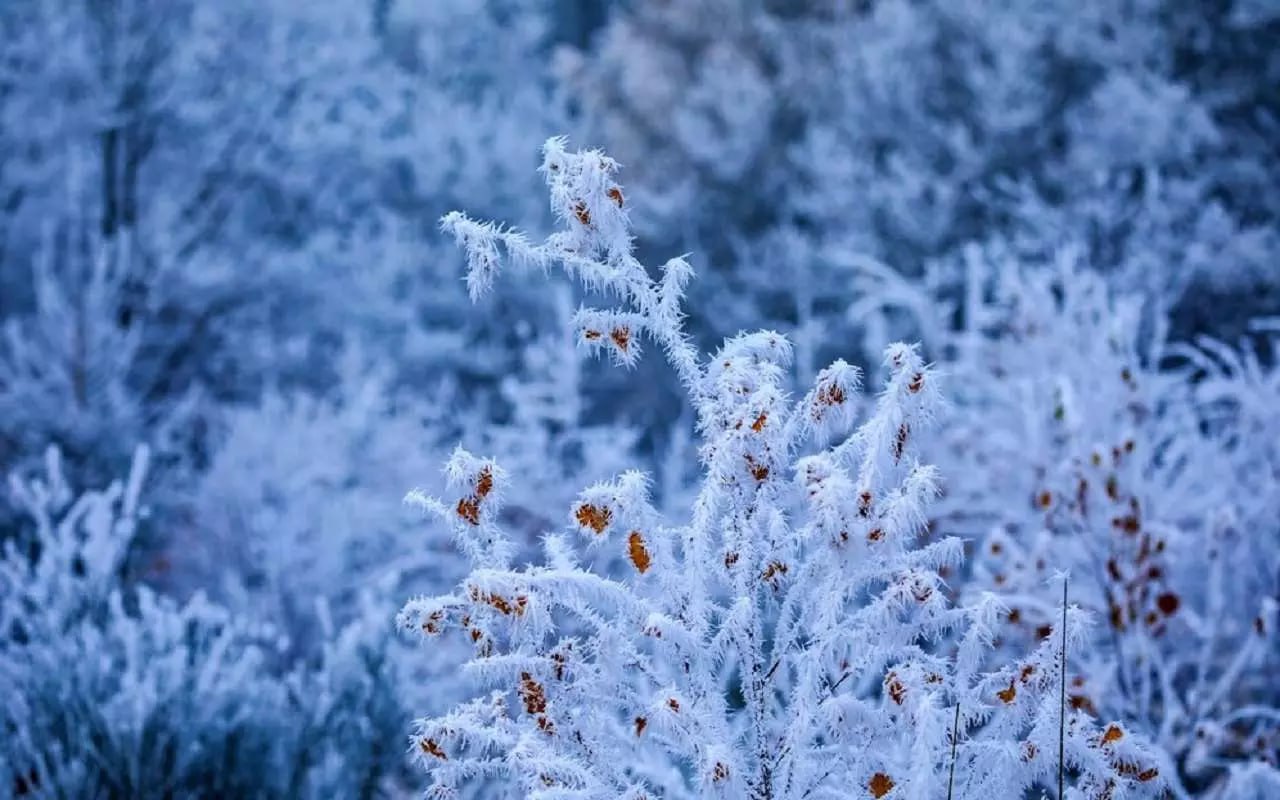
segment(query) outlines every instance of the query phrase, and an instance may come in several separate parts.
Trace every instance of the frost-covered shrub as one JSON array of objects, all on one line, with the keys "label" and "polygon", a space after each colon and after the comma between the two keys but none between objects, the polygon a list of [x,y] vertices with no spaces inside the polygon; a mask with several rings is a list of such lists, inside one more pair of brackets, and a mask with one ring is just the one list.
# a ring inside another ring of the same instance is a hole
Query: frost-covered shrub
[{"label": "frost-covered shrub", "polygon": [[[519,477],[460,448],[447,463],[450,493],[442,501],[417,493],[411,497],[449,528],[474,567],[453,594],[410,600],[399,617],[402,627],[427,637],[464,636],[476,647],[467,668],[489,691],[444,715],[419,721],[411,749],[432,774],[431,796],[453,797],[465,788],[488,782],[528,797],[873,797],[939,797],[945,790],[955,705],[960,707],[956,773],[958,796],[1015,796],[1055,775],[1060,722],[1077,791],[1091,797],[1156,795],[1162,788],[1160,756],[1116,723],[1100,731],[1080,712],[1060,720],[1057,695],[1063,643],[1081,636],[1079,614],[1062,610],[1069,626],[1018,661],[992,668],[985,663],[1000,606],[991,600],[953,608],[938,570],[960,560],[959,539],[925,540],[926,511],[939,488],[939,473],[917,457],[939,403],[936,378],[913,347],[897,344],[886,349],[887,388],[872,404],[858,399],[858,371],[841,361],[822,371],[806,395],[793,401],[783,387],[792,351],[785,337],[769,331],[738,335],[704,359],[684,331],[681,297],[691,273],[685,261],[672,259],[654,277],[635,259],[615,162],[596,151],[571,153],[555,138],[545,145],[543,168],[561,230],[537,246],[519,233],[452,213],[442,223],[467,251],[472,292],[483,292],[494,281],[503,253],[519,263],[561,267],[616,303],[616,308],[580,309],[575,321],[582,344],[631,365],[646,339],[662,349],[698,413],[703,479],[687,524],[667,524],[650,503],[646,477],[633,471],[586,489],[571,508],[565,529],[548,534],[542,563],[517,569],[500,519],[504,497]],[[601,548],[626,554],[630,573],[609,578],[582,565]]]},{"label": "frost-covered shrub", "polygon": [[[471,316],[460,315],[457,252],[437,241],[433,220],[460,203],[535,223],[541,208],[530,202],[531,172],[501,154],[534,150],[560,115],[541,56],[547,39],[546,3],[502,0],[316,2],[148,0],[97,7],[32,0],[0,7],[0,325],[19,325],[24,340],[57,340],[53,353],[39,341],[13,357],[39,365],[40,376],[0,375],[0,462],[12,467],[36,461],[47,444],[60,445],[71,470],[95,485],[124,467],[134,443],[145,440],[161,460],[189,455],[198,469],[210,455],[204,424],[221,425],[214,404],[252,405],[269,386],[325,392],[341,379],[332,366],[345,347],[362,344],[381,365],[400,368],[389,379],[424,389],[448,374],[490,388],[515,365],[507,344]],[[165,442],[170,406],[195,394],[212,401],[182,434],[191,441]],[[514,288],[497,302],[539,321],[537,299]],[[80,374],[63,380],[84,396],[51,395],[49,371]],[[47,302],[51,281],[66,299],[87,298],[63,311]],[[156,487],[151,500],[168,520],[167,487]],[[112,296],[98,298],[94,271],[105,272]],[[441,280],[419,281],[424,265]],[[165,481],[190,477],[166,470]]]},{"label": "frost-covered shrub", "polygon": [[387,608],[376,606],[349,627],[312,630],[328,639],[318,655],[294,665],[283,660],[287,645],[272,628],[226,611],[198,595],[181,605],[144,587],[127,588],[120,577],[143,507],[138,504],[150,454],[140,448],[126,481],[77,496],[66,483],[57,453],[51,450],[44,479],[12,478],[8,498],[35,530],[33,539],[8,543],[0,560],[0,691],[7,700],[0,711],[0,778],[14,795],[46,798],[161,798],[178,796],[297,797],[374,797],[399,783],[403,757],[376,744],[406,725],[395,667],[388,658]]},{"label": "frost-covered shrub", "polygon": [[[1100,619],[1092,647],[1073,664],[1070,703],[1124,719],[1159,742],[1178,761],[1180,791],[1210,790],[1210,796],[1236,797],[1228,772],[1260,776],[1276,762],[1276,669],[1277,579],[1275,503],[1275,374],[1253,357],[1205,340],[1198,350],[1169,346],[1161,319],[1148,326],[1139,297],[1116,292],[1101,275],[1080,265],[1079,253],[1062,252],[1054,263],[1019,265],[996,251],[972,250],[964,265],[959,314],[925,287],[895,280],[883,270],[870,272],[859,308],[868,313],[879,302],[919,315],[952,386],[955,412],[931,455],[953,477],[931,516],[938,533],[972,537],[978,552],[962,584],[971,598],[992,590],[1008,605],[998,634],[1007,652],[1015,653],[1050,635],[1056,616],[1056,593],[1045,581],[1059,569],[1071,571],[1075,596]],[[937,320],[960,319],[954,330]]]}]

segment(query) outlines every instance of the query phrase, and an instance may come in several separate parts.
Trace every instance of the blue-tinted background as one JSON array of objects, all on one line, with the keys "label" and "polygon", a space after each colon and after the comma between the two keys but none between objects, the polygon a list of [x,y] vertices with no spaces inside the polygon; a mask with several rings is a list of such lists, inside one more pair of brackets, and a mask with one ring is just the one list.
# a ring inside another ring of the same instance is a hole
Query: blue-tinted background
[{"label": "blue-tinted background", "polygon": [[[542,141],[559,133],[618,158],[639,251],[648,264],[691,253],[690,327],[706,349],[741,329],[777,328],[796,342],[798,387],[834,357],[870,364],[890,338],[922,339],[932,359],[956,358],[955,330],[1020,342],[1069,291],[998,288],[1001,274],[1071,264],[1132,308],[1133,370],[1169,383],[1148,410],[1225,374],[1232,388],[1201,403],[1216,410],[1161,435],[1218,435],[1244,479],[1215,502],[1250,520],[1261,594],[1276,593],[1277,386],[1271,343],[1280,297],[1280,6],[1267,0],[917,0],[597,0],[8,0],[0,5],[0,471],[13,479],[0,498],[0,607],[0,793],[77,797],[410,797],[423,785],[401,756],[409,719],[462,697],[452,654],[404,646],[390,628],[395,609],[410,593],[443,591],[463,570],[446,537],[400,504],[406,489],[438,484],[439,463],[457,441],[499,458],[517,478],[508,516],[532,554],[581,487],[634,465],[652,472],[657,496],[678,518],[698,475],[690,417],[668,368],[651,358],[629,373],[578,358],[567,320],[581,298],[560,276],[514,274],[474,305],[462,280],[462,258],[436,224],[452,208],[544,233],[552,223],[537,169]],[[1049,385],[1078,373],[1061,364],[1106,326],[1081,318],[1054,326],[1054,357],[1016,362]],[[1003,473],[959,453],[952,462],[977,495],[1015,495]],[[1209,336],[1240,358],[1178,359],[1175,344],[1205,346]],[[1190,496],[1167,490],[1170,520],[1205,511]],[[972,292],[1015,314],[978,326]],[[1187,773],[1192,791],[1207,791],[1219,773]],[[1280,695],[1274,683],[1247,703],[1273,707]],[[1257,757],[1276,758],[1271,727]],[[974,386],[953,389],[960,415]],[[1226,762],[1256,757],[1227,748]]]}]

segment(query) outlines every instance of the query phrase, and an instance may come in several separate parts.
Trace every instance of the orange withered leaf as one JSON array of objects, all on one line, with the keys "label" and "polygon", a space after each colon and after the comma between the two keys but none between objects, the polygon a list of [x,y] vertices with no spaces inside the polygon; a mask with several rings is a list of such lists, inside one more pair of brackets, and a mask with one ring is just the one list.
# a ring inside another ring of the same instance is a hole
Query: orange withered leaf
[{"label": "orange withered leaf", "polygon": [[590,225],[591,219],[590,213],[586,205],[583,201],[578,201],[573,208],[573,212],[578,221],[585,226]]},{"label": "orange withered leaf", "polygon": [[480,506],[478,500],[473,497],[467,497],[459,500],[456,509],[457,515],[473,526],[478,526],[479,522]]},{"label": "orange withered leaf", "polygon": [[1010,704],[1015,700],[1017,693],[1015,683],[1017,681],[1011,680],[1008,688],[997,692],[997,695],[1000,700],[1006,704]]},{"label": "orange withered leaf", "polygon": [[611,198],[620,209],[624,204],[624,197],[619,187],[616,186],[609,189],[606,195]]},{"label": "orange withered leaf", "polygon": [[752,424],[750,427],[754,431],[758,433],[762,431],[767,421],[767,414],[762,412]]},{"label": "orange withered leaf", "polygon": [[624,353],[628,351],[631,334],[629,328],[625,326],[621,326],[610,331],[610,338],[617,348]]},{"label": "orange withered leaf", "polygon": [[477,478],[475,493],[475,498],[483,500],[492,490],[494,485],[492,471],[487,465],[480,472]]},{"label": "orange withered leaf", "polygon": [[871,794],[875,798],[882,798],[894,788],[895,784],[893,780],[885,773],[878,772],[873,775],[868,784],[868,788]]},{"label": "orange withered leaf", "polygon": [[1122,729],[1117,725],[1112,722],[1105,730],[1101,738],[1101,744],[1107,744],[1121,740],[1124,736]]},{"label": "orange withered leaf", "polygon": [[629,558],[639,573],[644,574],[649,568],[651,564],[651,558],[642,535],[638,530],[632,530],[629,536],[628,541]]}]

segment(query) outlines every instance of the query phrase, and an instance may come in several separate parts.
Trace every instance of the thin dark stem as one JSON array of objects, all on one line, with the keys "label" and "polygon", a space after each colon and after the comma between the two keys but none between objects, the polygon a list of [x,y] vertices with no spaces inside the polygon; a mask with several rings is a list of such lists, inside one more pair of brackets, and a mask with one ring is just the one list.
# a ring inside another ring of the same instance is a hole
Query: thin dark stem
[{"label": "thin dark stem", "polygon": [[955,715],[953,724],[950,773],[949,779],[947,800],[953,800],[954,779],[956,763],[958,739],[958,726],[960,714],[960,704],[957,702],[955,709]]},{"label": "thin dark stem", "polygon": [[1065,800],[1064,788],[1065,782],[1065,718],[1066,696],[1066,672],[1067,662],[1066,641],[1068,582],[1064,576],[1063,595],[1061,643],[1062,642],[1061,662],[1060,705],[1059,756],[1058,781],[1058,800]]}]

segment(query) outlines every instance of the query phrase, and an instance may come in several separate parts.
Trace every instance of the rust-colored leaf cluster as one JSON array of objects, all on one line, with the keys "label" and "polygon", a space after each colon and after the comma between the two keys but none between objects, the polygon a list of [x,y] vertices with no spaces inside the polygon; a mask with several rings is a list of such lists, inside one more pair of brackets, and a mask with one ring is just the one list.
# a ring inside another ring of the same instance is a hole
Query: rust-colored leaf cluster
[{"label": "rust-colored leaf cluster", "polygon": [[448,756],[436,740],[426,737],[420,738],[418,744],[420,749],[425,755],[429,755],[440,760],[448,760]]},{"label": "rust-colored leaf cluster", "polygon": [[829,410],[834,407],[840,406],[846,401],[847,397],[845,390],[833,380],[826,380],[818,385],[815,391],[813,404],[810,410],[810,414],[813,420],[820,423],[826,416]]},{"label": "rust-colored leaf cluster", "polygon": [[527,714],[543,714],[546,710],[546,698],[543,686],[534,679],[530,673],[522,671],[518,690]]},{"label": "rust-colored leaf cluster", "polygon": [[817,393],[817,400],[820,405],[832,406],[842,404],[846,399],[846,395],[842,387],[835,383],[831,383],[821,388]]},{"label": "rust-colored leaf cluster", "polygon": [[608,527],[612,520],[612,510],[606,506],[599,506],[589,503],[580,503],[577,508],[574,516],[580,526],[591,529],[598,534],[602,534]]},{"label": "rust-colored leaf cluster", "polygon": [[891,451],[895,461],[896,462],[900,460],[905,450],[907,444],[910,431],[909,427],[906,423],[902,423],[898,429],[891,447]]},{"label": "rust-colored leaf cluster", "polygon": [[744,456],[750,473],[757,482],[762,482],[767,479],[769,473],[769,469],[766,465],[759,463],[752,455],[748,454]]},{"label": "rust-colored leaf cluster", "polygon": [[620,326],[610,330],[610,338],[614,345],[623,353],[627,353],[630,345],[631,335],[630,327],[624,326]]},{"label": "rust-colored leaf cluster", "polygon": [[554,665],[554,675],[557,680],[563,680],[565,673],[568,660],[568,654],[563,651],[554,651],[550,657]]},{"label": "rust-colored leaf cluster", "polygon": [[885,682],[885,691],[896,705],[901,705],[904,703],[906,695],[906,688],[898,676],[896,672],[891,671],[886,675]]},{"label": "rust-colored leaf cluster", "polygon": [[477,475],[472,494],[459,499],[456,508],[457,515],[471,525],[478,526],[480,522],[481,504],[494,488],[494,480],[492,470],[487,464]]},{"label": "rust-colored leaf cluster", "polygon": [[790,568],[784,563],[776,560],[769,563],[761,575],[762,580],[768,582],[772,582],[787,574]]},{"label": "rust-colored leaf cluster", "polygon": [[884,797],[894,788],[895,784],[891,777],[886,774],[881,772],[876,772],[872,777],[868,783],[868,789],[872,797],[879,799]]},{"label": "rust-colored leaf cluster", "polygon": [[528,598],[523,595],[517,595],[513,601],[497,593],[487,593],[472,585],[469,595],[473,602],[486,604],[492,607],[505,616],[523,616],[528,605]]},{"label": "rust-colored leaf cluster", "polygon": [[1132,778],[1140,782],[1149,782],[1158,777],[1159,773],[1158,768],[1154,766],[1146,767],[1140,764],[1124,763],[1116,764],[1116,769],[1118,773],[1124,776]]}]

